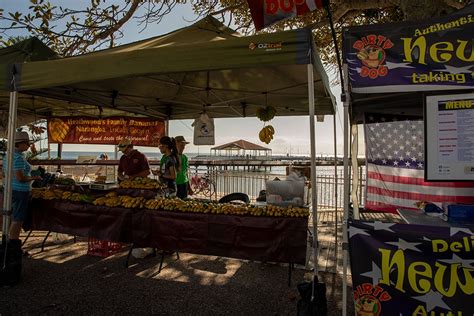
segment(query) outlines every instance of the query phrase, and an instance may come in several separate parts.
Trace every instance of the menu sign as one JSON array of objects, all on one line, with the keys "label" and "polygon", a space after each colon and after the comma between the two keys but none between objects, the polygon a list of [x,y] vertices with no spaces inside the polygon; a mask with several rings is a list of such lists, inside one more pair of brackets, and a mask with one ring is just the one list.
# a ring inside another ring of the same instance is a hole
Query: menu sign
[{"label": "menu sign", "polygon": [[425,109],[425,155],[426,159],[425,178],[432,181],[474,180],[474,93],[465,94],[434,96],[428,96],[426,100]]},{"label": "menu sign", "polygon": [[124,138],[129,138],[134,145],[145,146],[157,146],[160,138],[165,135],[165,128],[164,121],[160,120],[144,118],[118,117],[99,118],[91,117],[55,117],[48,120],[48,137],[50,143],[92,144],[116,144]]}]

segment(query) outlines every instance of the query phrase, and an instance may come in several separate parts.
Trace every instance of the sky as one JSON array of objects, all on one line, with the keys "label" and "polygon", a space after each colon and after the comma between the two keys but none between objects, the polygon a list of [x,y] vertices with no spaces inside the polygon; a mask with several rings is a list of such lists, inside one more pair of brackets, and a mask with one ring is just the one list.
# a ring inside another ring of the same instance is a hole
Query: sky
[{"label": "sky", "polygon": [[[264,124],[256,118],[215,119],[216,146],[240,139],[246,140],[272,149],[273,154],[310,154],[310,148],[309,117],[277,117],[269,122],[276,129],[273,141],[269,145],[259,142],[258,133]],[[188,4],[181,5],[174,8],[172,12],[165,16],[159,24],[150,24],[143,32],[135,20],[128,21],[123,28],[124,36],[119,43],[123,44],[167,33],[195,22],[196,17],[191,8],[188,0]],[[333,155],[334,151],[333,122],[333,116],[326,116],[323,123],[317,122],[315,126],[316,134],[316,155]],[[336,117],[336,134],[338,155],[342,155],[343,142],[341,125],[343,118],[342,105],[340,101],[340,87],[336,85],[331,88],[333,93],[338,101]],[[192,120],[172,120],[170,124],[169,132],[170,136],[182,135],[192,142],[193,136]],[[0,0],[0,6],[5,12],[12,11],[26,12],[30,2],[26,0]],[[72,145],[64,144],[63,151],[113,151],[115,147],[106,145]],[[66,7],[83,8],[90,4],[90,0],[50,0],[53,5]],[[191,143],[187,147],[187,152],[209,154],[211,146],[196,146]],[[143,151],[154,151],[156,148],[137,148]],[[335,78],[336,74],[331,72],[328,77]],[[123,1],[115,1],[117,4]],[[27,35],[26,33],[15,35]],[[112,4],[114,1],[107,1]]]}]

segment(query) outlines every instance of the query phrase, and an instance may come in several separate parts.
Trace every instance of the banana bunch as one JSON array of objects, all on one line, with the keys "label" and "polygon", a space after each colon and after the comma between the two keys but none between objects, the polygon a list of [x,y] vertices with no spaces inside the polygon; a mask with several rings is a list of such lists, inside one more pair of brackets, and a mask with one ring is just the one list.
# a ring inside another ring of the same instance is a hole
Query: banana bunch
[{"label": "banana bunch", "polygon": [[259,108],[257,109],[256,114],[257,118],[264,122],[271,121],[269,120],[273,119],[276,113],[276,109],[274,107],[270,106],[264,106],[266,107]]},{"label": "banana bunch", "polygon": [[68,191],[64,191],[62,194],[61,199],[66,200],[77,202],[82,202],[89,203],[93,201],[93,198],[86,194],[76,193],[75,193]]},{"label": "banana bunch", "polygon": [[144,177],[146,178],[137,177],[132,180],[128,179],[124,180],[120,183],[120,188],[127,189],[159,189],[163,187],[163,185],[157,180],[149,178]]},{"label": "banana bunch", "polygon": [[266,126],[265,125],[259,133],[259,137],[260,141],[265,142],[263,143],[269,144],[273,138],[273,136],[275,132],[273,126],[269,125]]},{"label": "banana bunch", "polygon": [[125,195],[126,196],[120,196],[119,198],[122,206],[126,208],[143,208],[145,204],[146,201],[144,197],[133,197]]},{"label": "banana bunch", "polygon": [[64,191],[59,189],[56,189],[52,190],[48,188],[44,187],[46,188],[33,188],[32,191],[32,198],[51,200],[62,199],[62,196]]},{"label": "banana bunch", "polygon": [[69,131],[69,125],[68,125],[60,119],[54,118],[56,119],[51,119],[48,123],[48,128],[49,132],[50,142],[62,143]]}]

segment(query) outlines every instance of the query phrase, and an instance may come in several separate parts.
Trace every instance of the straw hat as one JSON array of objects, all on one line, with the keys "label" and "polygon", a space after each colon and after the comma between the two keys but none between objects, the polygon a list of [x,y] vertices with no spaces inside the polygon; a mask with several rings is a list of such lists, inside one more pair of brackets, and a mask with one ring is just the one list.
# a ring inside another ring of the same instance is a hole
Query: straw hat
[{"label": "straw hat", "polygon": [[132,146],[132,143],[130,139],[126,138],[122,139],[118,144],[119,145],[117,145],[120,151],[123,151],[128,147]]},{"label": "straw hat", "polygon": [[31,141],[27,132],[23,131],[15,132],[15,143],[26,142],[31,143]]},{"label": "straw hat", "polygon": [[189,142],[185,140],[184,136],[176,136],[175,139],[176,143],[180,143],[189,144]]}]

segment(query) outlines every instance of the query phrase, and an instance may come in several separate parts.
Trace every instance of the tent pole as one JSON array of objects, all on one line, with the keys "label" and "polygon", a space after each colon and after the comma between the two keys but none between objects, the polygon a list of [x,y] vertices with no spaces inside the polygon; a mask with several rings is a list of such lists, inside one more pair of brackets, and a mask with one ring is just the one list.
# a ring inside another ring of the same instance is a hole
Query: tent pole
[{"label": "tent pole", "polygon": [[[312,210],[313,239],[313,262],[314,266],[313,275],[313,281],[317,279],[316,278],[318,271],[318,264],[317,251],[318,247],[317,228],[317,204],[316,171],[316,165],[315,158],[316,154],[315,143],[315,115],[314,92],[314,81],[313,66],[311,63],[307,65],[308,81],[308,99],[309,109],[310,131],[310,135],[311,165],[311,188]],[[315,286],[314,282],[313,282],[312,297],[311,301],[314,301],[315,290]]]},{"label": "tent pole", "polygon": [[333,124],[334,146],[334,156],[335,178],[335,187],[334,191],[335,201],[335,208],[334,212],[335,216],[335,261],[336,259],[335,266],[335,271],[337,274],[338,250],[338,175],[337,171],[338,167],[337,148],[337,144],[336,121],[336,113],[334,113],[333,118]]},{"label": "tent pole", "polygon": [[357,194],[358,189],[359,185],[359,177],[358,158],[357,160],[358,152],[358,128],[357,124],[351,124],[351,137],[352,141],[351,152],[352,177],[352,185],[351,198],[353,206],[353,219],[359,219],[359,198]]},{"label": "tent pole", "polygon": [[344,168],[344,186],[343,193],[344,191],[343,201],[344,205],[343,234],[343,241],[342,245],[343,253],[343,287],[342,291],[343,295],[343,316],[347,315],[347,275],[348,253],[348,244],[347,227],[349,215],[349,192],[350,188],[349,171],[349,129],[348,131],[349,123],[349,114],[350,96],[348,86],[348,67],[345,63],[343,67],[343,72],[345,79],[345,95],[343,95],[344,121],[343,132],[344,130],[344,156],[343,160]]},{"label": "tent pole", "polygon": [[[8,162],[7,168],[5,173],[3,205],[3,214],[2,237],[2,244],[4,244],[8,241],[9,237],[8,233],[10,225],[12,201],[12,191],[13,171],[13,167],[14,145],[15,131],[17,118],[17,114],[18,92],[14,91],[10,93],[10,97],[8,121],[8,137],[7,152],[6,159]],[[5,258],[1,258],[2,260],[2,265],[3,269],[5,268],[6,250],[5,252]]]}]

